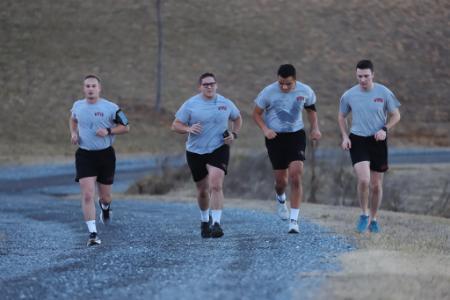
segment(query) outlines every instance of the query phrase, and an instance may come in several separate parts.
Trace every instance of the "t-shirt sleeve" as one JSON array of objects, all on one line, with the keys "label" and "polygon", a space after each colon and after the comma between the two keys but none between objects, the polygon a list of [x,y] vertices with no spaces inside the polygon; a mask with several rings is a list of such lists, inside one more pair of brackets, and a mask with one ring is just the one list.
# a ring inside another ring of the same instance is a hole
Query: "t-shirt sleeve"
[{"label": "t-shirt sleeve", "polygon": [[230,100],[230,105],[231,109],[230,118],[231,120],[235,120],[240,116],[240,112],[236,105],[231,101]]},{"label": "t-shirt sleeve", "polygon": [[387,102],[387,108],[388,112],[391,112],[395,110],[401,105],[400,103],[394,94],[389,90],[388,89],[386,98]]},{"label": "t-shirt sleeve", "polygon": [[341,97],[339,107],[339,112],[343,114],[345,116],[349,115],[348,114],[351,110],[350,106],[348,102],[347,97],[345,97],[345,94]]},{"label": "t-shirt sleeve", "polygon": [[259,108],[264,109],[268,106],[268,99],[267,99],[265,90],[261,91],[255,100],[255,103]]},{"label": "t-shirt sleeve", "polygon": [[176,113],[175,116],[175,118],[183,123],[188,125],[190,118],[190,113],[189,106],[187,102],[185,102],[179,109]]},{"label": "t-shirt sleeve", "polygon": [[304,106],[310,106],[316,103],[316,96],[313,90],[311,88],[309,91],[309,95],[305,102]]},{"label": "t-shirt sleeve", "polygon": [[71,118],[73,119],[77,119],[76,106],[76,102],[75,102],[70,110],[71,114]]},{"label": "t-shirt sleeve", "polygon": [[113,103],[111,103],[111,107],[110,112],[111,110],[110,119],[113,123],[116,118],[116,114],[120,109],[120,108],[117,104]]}]

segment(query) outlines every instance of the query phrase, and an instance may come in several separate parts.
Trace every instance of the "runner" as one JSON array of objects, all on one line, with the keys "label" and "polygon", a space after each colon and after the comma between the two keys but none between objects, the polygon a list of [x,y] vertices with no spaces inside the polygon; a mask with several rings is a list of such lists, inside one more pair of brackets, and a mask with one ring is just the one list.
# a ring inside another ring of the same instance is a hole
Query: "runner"
[{"label": "runner", "polygon": [[[303,169],[303,163],[305,159],[306,137],[302,116],[302,110],[306,109],[311,129],[309,136],[313,141],[321,138],[315,105],[316,101],[315,93],[308,85],[296,80],[296,68],[290,64],[280,65],[278,72],[278,81],[271,84],[262,90],[255,100],[256,104],[253,113],[253,119],[263,132],[268,153],[273,169],[278,214],[282,220],[290,219],[288,233],[299,233],[298,217],[303,195],[302,183]],[[290,181],[290,203],[291,209],[289,214],[286,202],[286,196],[285,191]]]},{"label": "runner", "polygon": [[76,180],[80,185],[82,198],[81,203],[84,216],[89,232],[88,246],[102,243],[97,234],[94,196],[97,182],[100,211],[100,220],[106,224],[111,220],[111,191],[114,178],[116,161],[115,152],[112,146],[116,135],[129,132],[128,120],[125,115],[117,105],[100,97],[101,85],[100,79],[95,75],[87,75],[84,80],[84,90],[85,98],[77,101],[73,104],[69,124],[72,144],[80,146],[75,154],[76,174]]},{"label": "runner", "polygon": [[[171,129],[180,134],[188,134],[186,145],[186,154],[188,165],[197,188],[197,199],[200,210],[201,220],[201,237],[206,238],[210,237],[217,238],[224,235],[221,225],[221,218],[224,198],[223,191],[223,185],[224,177],[227,173],[230,151],[230,146],[237,138],[242,124],[242,120],[239,111],[232,101],[216,93],[218,86],[215,75],[211,73],[203,73],[198,80],[200,93],[187,100],[176,113]],[[212,227],[210,223],[210,209],[211,207]],[[228,129],[231,122],[231,131]]]},{"label": "runner", "polygon": [[[382,192],[383,175],[388,169],[388,152],[387,141],[388,131],[394,127],[400,120],[399,103],[394,94],[386,87],[378,83],[373,82],[374,74],[374,68],[371,60],[360,60],[356,66],[356,76],[359,83],[345,92],[340,100],[338,121],[342,137],[342,148],[349,151],[357,180],[357,194],[362,212],[356,227],[357,232],[364,233],[368,228],[370,232],[377,233],[381,230],[377,220],[377,212],[382,200]],[[348,135],[346,118],[351,114],[352,118],[350,135]],[[370,219],[369,216],[369,200],[370,202]]]}]

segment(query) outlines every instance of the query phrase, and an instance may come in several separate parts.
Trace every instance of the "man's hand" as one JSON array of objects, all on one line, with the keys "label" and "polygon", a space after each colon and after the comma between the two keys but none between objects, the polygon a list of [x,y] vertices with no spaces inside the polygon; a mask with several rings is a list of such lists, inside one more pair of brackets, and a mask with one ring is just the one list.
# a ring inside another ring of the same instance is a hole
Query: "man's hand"
[{"label": "man's hand", "polygon": [[77,145],[79,141],[79,138],[78,133],[72,133],[71,136],[71,142],[73,145]]},{"label": "man's hand", "polygon": [[342,141],[341,146],[343,150],[349,150],[351,147],[351,142],[348,136],[344,136]]},{"label": "man's hand", "polygon": [[197,124],[194,124],[190,127],[187,129],[187,133],[200,134],[202,131],[202,127],[200,123],[195,123]]},{"label": "man's hand", "polygon": [[109,134],[107,129],[105,128],[101,128],[97,130],[96,133],[97,136],[104,137],[108,135]]},{"label": "man's hand", "polygon": [[381,129],[374,135],[375,140],[377,141],[381,141],[385,140],[387,136],[387,132],[385,130]]},{"label": "man's hand", "polygon": [[321,137],[321,133],[319,129],[313,129],[312,131],[311,129],[310,135],[310,139],[313,140],[319,140]]},{"label": "man's hand", "polygon": [[270,130],[269,128],[265,130],[264,133],[265,137],[270,140],[275,138],[277,135],[277,133],[271,129]]},{"label": "man's hand", "polygon": [[234,139],[235,139],[233,134],[229,133],[224,139],[224,143],[228,145],[231,145],[233,143]]}]

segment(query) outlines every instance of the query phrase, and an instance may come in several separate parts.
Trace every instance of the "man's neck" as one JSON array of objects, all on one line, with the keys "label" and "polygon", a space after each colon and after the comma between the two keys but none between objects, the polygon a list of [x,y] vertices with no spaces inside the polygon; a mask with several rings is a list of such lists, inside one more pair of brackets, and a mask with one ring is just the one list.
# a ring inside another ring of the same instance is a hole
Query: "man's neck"
[{"label": "man's neck", "polygon": [[94,104],[101,98],[97,97],[95,98],[86,98],[87,102],[91,104]]},{"label": "man's neck", "polygon": [[360,87],[361,90],[367,92],[371,91],[373,89],[374,85],[374,83],[370,84],[372,85],[367,86],[367,88],[365,88],[361,86]]}]

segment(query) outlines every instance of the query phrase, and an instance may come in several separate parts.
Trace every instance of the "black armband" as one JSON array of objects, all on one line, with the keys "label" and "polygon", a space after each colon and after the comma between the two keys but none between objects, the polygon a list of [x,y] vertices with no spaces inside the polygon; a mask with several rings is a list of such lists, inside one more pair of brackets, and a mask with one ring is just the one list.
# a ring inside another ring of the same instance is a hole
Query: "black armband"
[{"label": "black armband", "polygon": [[314,104],[307,106],[305,104],[304,108],[308,110],[311,110],[316,112],[316,109],[315,104]]},{"label": "black armband", "polygon": [[130,123],[129,122],[126,116],[122,110],[120,108],[116,113],[114,121],[114,123],[119,124],[126,126]]}]

